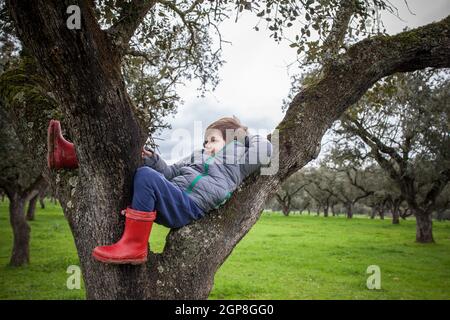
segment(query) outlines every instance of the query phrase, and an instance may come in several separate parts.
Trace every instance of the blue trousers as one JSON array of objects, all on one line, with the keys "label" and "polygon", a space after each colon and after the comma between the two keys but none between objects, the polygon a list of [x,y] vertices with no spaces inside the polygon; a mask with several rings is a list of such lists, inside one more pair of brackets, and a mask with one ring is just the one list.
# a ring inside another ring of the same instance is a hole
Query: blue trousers
[{"label": "blue trousers", "polygon": [[136,170],[134,177],[133,188],[133,195],[131,207],[136,210],[149,212],[156,210],[156,217],[155,222],[170,228],[179,228],[187,224],[204,216],[204,213],[185,191],[181,190],[178,186],[166,179],[163,174],[148,166],[142,166]]}]

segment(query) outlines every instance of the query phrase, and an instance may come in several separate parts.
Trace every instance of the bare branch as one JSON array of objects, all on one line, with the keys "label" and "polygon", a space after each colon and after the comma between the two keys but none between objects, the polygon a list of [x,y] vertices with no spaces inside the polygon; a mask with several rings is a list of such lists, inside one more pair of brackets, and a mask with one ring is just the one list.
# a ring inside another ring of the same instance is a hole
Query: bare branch
[{"label": "bare branch", "polygon": [[161,0],[156,1],[173,11],[179,16],[183,23],[188,29],[190,34],[190,38],[188,41],[190,44],[188,48],[189,53],[193,52],[192,51],[192,48],[196,46],[197,42],[196,41],[195,27],[195,22],[190,20],[186,19],[187,15],[193,11],[197,5],[201,4],[204,0],[198,0],[194,1],[190,7],[187,10],[183,11],[178,8],[175,4],[175,3],[171,1]]}]

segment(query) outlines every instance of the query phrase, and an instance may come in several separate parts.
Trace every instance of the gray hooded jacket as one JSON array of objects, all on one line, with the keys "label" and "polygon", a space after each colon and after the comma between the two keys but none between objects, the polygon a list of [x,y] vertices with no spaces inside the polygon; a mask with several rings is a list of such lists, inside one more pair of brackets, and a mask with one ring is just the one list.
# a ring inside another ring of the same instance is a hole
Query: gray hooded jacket
[{"label": "gray hooded jacket", "polygon": [[188,156],[171,165],[167,165],[160,155],[154,152],[152,157],[144,157],[144,164],[163,174],[166,178],[188,194],[201,209],[206,213],[223,205],[230,197],[233,191],[237,189],[243,180],[262,165],[268,165],[272,154],[272,144],[264,137],[260,135],[248,135],[248,145],[234,140],[225,145],[222,149],[212,156],[206,154],[204,149],[195,150]]}]

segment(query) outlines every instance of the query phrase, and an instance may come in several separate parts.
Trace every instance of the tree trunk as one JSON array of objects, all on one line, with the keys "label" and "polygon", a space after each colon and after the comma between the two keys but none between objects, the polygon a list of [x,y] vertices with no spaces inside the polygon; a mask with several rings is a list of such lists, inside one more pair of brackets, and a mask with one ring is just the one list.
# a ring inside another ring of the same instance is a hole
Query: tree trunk
[{"label": "tree trunk", "polygon": [[324,209],[324,217],[328,217],[329,206],[325,206]]},{"label": "tree trunk", "polygon": [[284,216],[289,216],[290,212],[290,207],[287,205],[283,205],[282,207],[282,211]]},{"label": "tree trunk", "polygon": [[416,221],[416,242],[423,243],[432,243],[434,242],[432,230],[432,217],[431,213],[421,212],[416,211],[415,213]]},{"label": "tree trunk", "polygon": [[399,224],[400,222],[399,205],[394,204],[392,210],[392,224]]},{"label": "tree trunk", "polygon": [[26,216],[26,220],[31,221],[33,221],[35,218],[35,214],[36,206],[39,196],[40,195],[36,195],[36,196],[32,198],[29,202]]},{"label": "tree trunk", "polygon": [[39,197],[39,200],[41,209],[45,209],[45,197]]},{"label": "tree trunk", "polygon": [[45,209],[45,198],[48,192],[48,190],[50,186],[48,183],[45,183],[39,191],[39,200],[41,208],[41,209]]},{"label": "tree trunk", "polygon": [[374,219],[376,217],[377,209],[375,206],[371,208],[371,210],[370,219]]},{"label": "tree trunk", "polygon": [[22,197],[17,193],[13,193],[10,198],[9,210],[10,216],[10,223],[12,228],[13,234],[13,247],[11,256],[10,261],[10,266],[22,266],[29,263],[29,248],[30,232],[30,228],[25,218],[25,211],[26,199]]},{"label": "tree trunk", "polygon": [[346,206],[346,210],[347,218],[349,219],[353,218],[353,204],[349,203],[348,203],[344,206]]}]

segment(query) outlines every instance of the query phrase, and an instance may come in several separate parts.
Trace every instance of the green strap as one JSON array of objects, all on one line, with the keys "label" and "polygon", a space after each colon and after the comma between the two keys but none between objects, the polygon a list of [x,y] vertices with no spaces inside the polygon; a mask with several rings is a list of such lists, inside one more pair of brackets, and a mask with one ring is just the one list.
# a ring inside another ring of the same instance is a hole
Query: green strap
[{"label": "green strap", "polygon": [[187,194],[191,193],[196,183],[203,177],[207,175],[208,175],[209,166],[209,162],[213,160],[216,156],[219,153],[227,146],[235,141],[236,140],[232,140],[232,141],[228,143],[223,147],[218,152],[213,155],[209,156],[205,161],[204,166],[203,164],[204,169],[204,173],[197,175],[191,183],[186,190]]},{"label": "green strap", "polygon": [[188,194],[192,192],[192,190],[195,185],[205,174],[202,173],[202,174],[197,175],[191,183],[186,190],[186,191]]}]

